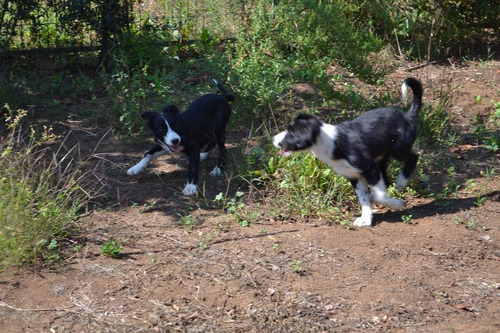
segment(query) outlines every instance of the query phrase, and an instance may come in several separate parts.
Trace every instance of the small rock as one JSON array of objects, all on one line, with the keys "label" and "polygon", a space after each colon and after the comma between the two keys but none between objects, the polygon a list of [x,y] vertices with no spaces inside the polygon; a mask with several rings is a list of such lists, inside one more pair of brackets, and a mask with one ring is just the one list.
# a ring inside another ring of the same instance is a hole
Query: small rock
[{"label": "small rock", "polygon": [[331,304],[327,304],[329,305],[325,305],[323,308],[324,311],[330,311],[334,309],[334,306]]},{"label": "small rock", "polygon": [[480,237],[481,240],[486,242],[490,242],[492,241],[490,236],[489,235],[485,235]]}]

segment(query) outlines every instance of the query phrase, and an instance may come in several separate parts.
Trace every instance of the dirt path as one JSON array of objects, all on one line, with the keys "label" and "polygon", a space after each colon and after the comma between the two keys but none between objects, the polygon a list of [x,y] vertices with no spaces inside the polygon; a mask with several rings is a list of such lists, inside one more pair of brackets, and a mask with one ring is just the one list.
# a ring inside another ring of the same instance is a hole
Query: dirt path
[{"label": "dirt path", "polygon": [[[409,203],[412,217],[404,224],[399,213],[380,211],[375,215],[375,227],[352,230],[320,220],[281,221],[275,217],[263,215],[259,221],[245,228],[233,222],[205,198],[185,198],[179,195],[184,183],[185,162],[167,158],[141,177],[130,179],[123,172],[140,156],[141,147],[127,147],[108,137],[99,146],[100,157],[113,163],[103,163],[103,182],[109,192],[105,207],[90,216],[80,237],[69,241],[84,246],[55,267],[42,269],[27,268],[0,272],[0,327],[2,332],[354,332],[500,332],[500,180],[496,164],[497,176],[484,177],[480,172],[486,163],[497,162],[489,152],[472,143],[453,148],[460,164],[455,167],[463,189],[444,200],[413,198]],[[424,68],[413,74],[423,79],[429,100],[444,81],[460,90],[450,108],[453,121],[461,126],[462,133],[472,133],[475,116],[485,117],[491,111],[489,99],[500,102],[498,62],[488,67],[446,68]],[[101,255],[100,246],[112,236],[124,244],[121,258],[114,259]],[[206,197],[211,198],[228,187],[226,179],[206,179]],[[466,190],[466,179],[474,179],[476,190]],[[95,137],[82,135],[79,139],[90,146]],[[181,219],[195,225],[190,231],[180,224]],[[476,96],[480,94],[485,102],[477,103]],[[237,140],[229,137],[234,148]],[[258,208],[265,211],[265,202]]]}]

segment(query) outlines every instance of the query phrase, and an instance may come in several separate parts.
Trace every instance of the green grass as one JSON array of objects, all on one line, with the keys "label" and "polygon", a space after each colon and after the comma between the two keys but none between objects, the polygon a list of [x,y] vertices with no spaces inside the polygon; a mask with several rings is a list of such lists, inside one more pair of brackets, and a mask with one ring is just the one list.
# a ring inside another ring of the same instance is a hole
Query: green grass
[{"label": "green grass", "polygon": [[23,132],[21,124],[26,113],[23,109],[16,112],[9,110],[10,114],[7,119],[8,134],[0,144],[0,206],[0,269],[10,265],[17,265],[37,262],[41,259],[48,260],[58,260],[61,241],[70,234],[76,226],[75,222],[78,218],[82,208],[89,197],[89,193],[85,188],[86,174],[81,171],[71,157],[71,151],[65,154],[59,154],[55,151],[49,153],[48,149],[57,139],[48,128],[38,134],[33,128]]},{"label": "green grass", "polygon": [[304,217],[324,217],[339,222],[343,219],[340,213],[342,207],[349,204],[355,196],[353,189],[348,180],[344,177],[338,175],[328,166],[314,157],[312,154],[304,153],[295,154],[287,158],[280,157],[275,151],[274,155],[269,158],[267,171],[270,177],[270,182],[269,187],[275,190],[279,199],[275,204],[281,215],[288,216],[298,215]]},{"label": "green grass", "polygon": [[110,237],[108,241],[104,242],[102,246],[101,245],[100,250],[102,254],[111,258],[119,258],[121,254],[121,252],[123,248],[114,238],[115,237]]}]

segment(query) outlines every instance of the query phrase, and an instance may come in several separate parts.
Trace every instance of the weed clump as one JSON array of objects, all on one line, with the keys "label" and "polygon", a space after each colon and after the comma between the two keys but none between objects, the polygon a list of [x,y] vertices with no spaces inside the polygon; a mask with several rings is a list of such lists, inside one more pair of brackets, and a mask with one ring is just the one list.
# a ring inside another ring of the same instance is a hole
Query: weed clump
[{"label": "weed clump", "polygon": [[71,150],[65,154],[60,154],[60,149],[53,155],[48,155],[48,148],[56,142],[57,137],[52,132],[51,128],[44,128],[40,134],[31,126],[28,131],[23,131],[22,122],[28,111],[22,110],[12,111],[7,104],[5,108],[9,114],[6,118],[7,134],[0,139],[0,216],[0,269],[13,265],[36,262],[40,260],[59,260],[60,240],[68,236],[82,209],[90,196],[86,181],[86,174],[78,167],[70,156]]}]

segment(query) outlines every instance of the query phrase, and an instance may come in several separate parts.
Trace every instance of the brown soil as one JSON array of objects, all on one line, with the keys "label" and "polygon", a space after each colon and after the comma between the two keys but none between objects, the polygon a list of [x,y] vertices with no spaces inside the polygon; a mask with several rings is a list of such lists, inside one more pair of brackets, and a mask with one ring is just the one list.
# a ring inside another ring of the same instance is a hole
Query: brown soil
[{"label": "brown soil", "polygon": [[[63,130],[72,129],[72,140],[80,142],[82,154],[93,154],[106,197],[100,199],[100,209],[87,216],[84,230],[79,236],[68,241],[69,249],[78,244],[84,247],[78,252],[69,251],[63,261],[49,268],[8,269],[0,272],[0,327],[2,332],[354,332],[500,332],[500,197],[499,157],[475,142],[473,132],[478,116],[486,121],[492,109],[491,101],[500,102],[500,74],[498,62],[452,67],[427,66],[409,73],[402,69],[390,77],[382,88],[393,92],[405,76],[412,75],[421,78],[426,89],[426,102],[432,103],[442,89],[450,89],[453,99],[448,110],[463,139],[448,152],[450,159],[456,159],[456,177],[463,190],[443,200],[407,197],[412,220],[402,223],[401,213],[380,209],[375,216],[376,226],[354,230],[324,220],[300,219],[285,221],[266,213],[266,202],[278,199],[264,197],[260,202],[248,201],[246,208],[260,210],[264,214],[248,227],[242,227],[221,211],[212,201],[217,193],[236,190],[240,184],[232,178],[213,179],[204,176],[204,196],[186,198],[180,194],[185,181],[186,160],[167,157],[155,163],[141,176],[132,179],[125,175],[125,170],[139,159],[149,143],[148,139],[135,147],[128,146],[106,134],[106,130],[95,126],[86,128],[78,123],[59,123]],[[101,254],[99,247],[112,236],[124,245],[120,259],[112,259]],[[246,135],[229,133],[230,153],[237,154]],[[189,231],[180,224],[181,217],[197,224]],[[487,177],[481,173],[487,166],[496,168],[496,175]],[[213,157],[206,162],[205,175],[214,162]],[[477,186],[467,186],[467,179],[473,179]],[[482,95],[483,103],[476,102],[477,95]]]}]

